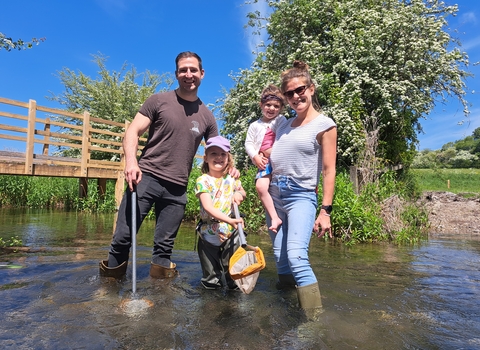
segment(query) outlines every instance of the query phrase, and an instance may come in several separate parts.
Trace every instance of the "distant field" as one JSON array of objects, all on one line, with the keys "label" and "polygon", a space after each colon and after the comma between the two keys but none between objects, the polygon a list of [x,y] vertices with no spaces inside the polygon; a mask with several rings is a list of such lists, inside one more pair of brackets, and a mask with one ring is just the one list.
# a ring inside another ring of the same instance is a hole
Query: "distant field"
[{"label": "distant field", "polygon": [[465,192],[480,193],[480,169],[411,169],[422,191],[449,191],[457,194]]}]

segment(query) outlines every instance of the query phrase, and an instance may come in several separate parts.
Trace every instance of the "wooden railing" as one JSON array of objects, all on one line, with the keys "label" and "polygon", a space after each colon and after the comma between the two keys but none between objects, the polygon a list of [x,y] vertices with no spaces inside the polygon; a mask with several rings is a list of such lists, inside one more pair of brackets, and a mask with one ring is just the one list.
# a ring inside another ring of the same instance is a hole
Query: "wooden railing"
[{"label": "wooden railing", "polygon": [[[79,179],[79,196],[86,196],[88,189],[88,179],[97,179],[98,184],[97,189],[101,194],[105,194],[107,180],[116,180],[115,197],[118,209],[125,188],[124,167],[124,158],[122,146],[122,141],[129,122],[122,123],[93,117],[87,112],[79,114],[66,111],[37,105],[35,100],[23,102],[0,97],[0,174],[60,177],[70,177]],[[139,155],[147,138],[141,137],[139,141]],[[203,159],[203,154],[196,154],[196,158]],[[8,140],[7,146],[2,140]]]},{"label": "wooden railing", "polygon": [[[4,98],[0,98],[0,145],[4,146],[0,153],[0,174],[42,176],[79,178],[79,187],[80,195],[87,195],[87,179],[98,179],[98,190],[105,192],[107,179],[116,180],[115,195],[118,208],[124,189],[124,163],[122,145],[122,140],[129,122],[121,123],[92,117],[88,112],[78,114],[62,110],[39,106],[32,99],[28,103]],[[7,148],[2,140],[9,140]],[[142,138],[141,142],[146,140]]]}]

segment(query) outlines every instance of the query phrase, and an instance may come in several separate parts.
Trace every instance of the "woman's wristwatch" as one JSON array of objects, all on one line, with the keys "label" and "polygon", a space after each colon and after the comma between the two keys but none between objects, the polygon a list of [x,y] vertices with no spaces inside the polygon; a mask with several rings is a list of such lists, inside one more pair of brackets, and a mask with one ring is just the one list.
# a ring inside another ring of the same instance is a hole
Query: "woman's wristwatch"
[{"label": "woman's wristwatch", "polygon": [[333,206],[331,205],[323,205],[322,204],[321,209],[325,210],[326,214],[329,215],[330,215],[333,209]]}]

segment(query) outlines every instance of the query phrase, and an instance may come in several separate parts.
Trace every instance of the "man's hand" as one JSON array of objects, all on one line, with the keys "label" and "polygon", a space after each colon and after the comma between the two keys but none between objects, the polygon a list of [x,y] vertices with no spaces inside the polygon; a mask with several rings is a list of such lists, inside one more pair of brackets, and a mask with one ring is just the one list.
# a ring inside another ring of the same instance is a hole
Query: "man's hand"
[{"label": "man's hand", "polygon": [[134,187],[134,185],[136,185],[141,181],[142,177],[142,173],[139,167],[138,168],[138,163],[135,162],[135,164],[131,166],[127,165],[129,164],[126,164],[124,172],[126,183],[127,181],[130,190],[133,191]]},{"label": "man's hand", "polygon": [[236,168],[234,167],[229,170],[229,175],[236,179],[238,179],[240,176],[240,171]]}]

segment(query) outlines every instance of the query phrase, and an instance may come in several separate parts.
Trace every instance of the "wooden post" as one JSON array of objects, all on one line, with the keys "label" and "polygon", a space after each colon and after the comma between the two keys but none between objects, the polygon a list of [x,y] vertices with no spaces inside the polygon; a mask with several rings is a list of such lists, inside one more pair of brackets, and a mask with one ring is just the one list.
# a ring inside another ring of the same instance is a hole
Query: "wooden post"
[{"label": "wooden post", "polygon": [[43,146],[43,155],[48,156],[49,150],[49,146],[48,142],[50,141],[50,133],[51,127],[50,122],[50,118],[46,118],[46,120],[44,130],[47,134],[44,138],[45,142]]},{"label": "wooden post", "polygon": [[115,186],[115,192],[116,210],[118,210],[125,190],[125,178],[123,170],[119,170],[117,176],[118,174]]},{"label": "wooden post", "polygon": [[447,183],[447,188],[450,189],[450,181],[448,178]]},{"label": "wooden post", "polygon": [[79,196],[80,198],[84,198],[87,196],[88,190],[88,179],[84,177],[80,178],[79,179]]},{"label": "wooden post", "polygon": [[107,179],[105,178],[100,178],[98,179],[97,180],[97,189],[99,196],[99,198],[103,199],[104,198],[106,193],[106,189]]},{"label": "wooden post", "polygon": [[[116,207],[117,211],[118,211],[125,189],[125,177],[124,173],[125,163],[125,155],[123,151],[120,156],[121,171],[120,169],[117,174],[117,178],[115,188],[115,193]],[[125,133],[131,123],[127,120],[125,122]],[[122,136],[125,137],[125,134]]]},{"label": "wooden post", "polygon": [[358,181],[358,174],[357,167],[355,166],[350,166],[350,179],[353,185],[353,188],[356,194],[360,193],[359,192]]},{"label": "wooden post", "polygon": [[27,134],[27,138],[25,156],[25,168],[24,173],[28,175],[33,175],[33,165],[34,143],[35,128],[36,110],[36,100],[29,100],[28,119]]},{"label": "wooden post", "polygon": [[89,133],[90,125],[90,115],[89,113],[85,111],[83,115],[83,128],[81,156],[81,172],[84,177],[88,177],[88,167],[90,151],[90,137]]}]

